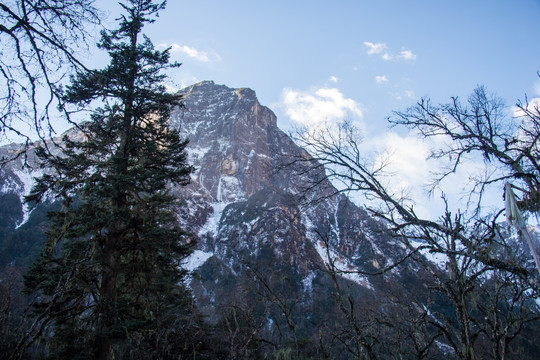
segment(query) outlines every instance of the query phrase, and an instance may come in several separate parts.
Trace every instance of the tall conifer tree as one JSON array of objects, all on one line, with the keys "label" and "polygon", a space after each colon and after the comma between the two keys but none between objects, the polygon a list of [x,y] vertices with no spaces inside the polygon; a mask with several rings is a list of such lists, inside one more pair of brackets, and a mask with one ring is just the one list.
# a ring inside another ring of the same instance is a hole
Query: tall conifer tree
[{"label": "tall conifer tree", "polygon": [[78,139],[65,137],[61,154],[54,156],[44,151],[40,152],[44,167],[51,167],[56,171],[39,179],[26,201],[39,202],[46,196],[54,195],[62,200],[62,209],[51,214],[51,226],[41,255],[25,277],[26,290],[39,294],[33,309],[41,323],[50,358],[92,359],[159,358],[176,355],[166,338],[173,327],[178,327],[182,316],[189,313],[187,303],[190,297],[182,285],[183,272],[179,264],[191,251],[194,240],[178,226],[174,210],[175,199],[169,192],[169,184],[187,184],[192,169],[187,163],[185,148],[187,142],[167,126],[171,108],[181,103],[181,95],[168,93],[163,84],[165,69],[180,66],[169,62],[169,51],[156,51],[150,40],[142,34],[143,26],[154,21],[165,2],[157,4],[150,0],[123,0],[124,13],[116,30],[104,31],[99,46],[110,55],[110,64],[103,69],[78,74],[66,90],[65,101],[83,108],[99,102],[89,121],[81,125]]}]

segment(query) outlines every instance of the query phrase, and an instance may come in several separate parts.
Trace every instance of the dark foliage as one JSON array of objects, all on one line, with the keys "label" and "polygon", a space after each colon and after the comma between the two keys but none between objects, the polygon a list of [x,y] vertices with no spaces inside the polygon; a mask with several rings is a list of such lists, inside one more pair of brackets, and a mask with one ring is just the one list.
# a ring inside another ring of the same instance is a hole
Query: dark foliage
[{"label": "dark foliage", "polygon": [[122,4],[126,14],[121,17],[118,29],[103,32],[100,47],[109,53],[111,61],[105,69],[79,73],[67,89],[64,99],[69,105],[86,106],[97,100],[103,105],[92,112],[90,120],[80,126],[79,138],[64,137],[61,152],[56,156],[41,148],[38,152],[44,167],[52,168],[55,172],[39,178],[27,200],[32,205],[51,195],[61,199],[61,209],[51,214],[51,223],[42,252],[25,277],[25,291],[37,295],[32,306],[36,321],[29,342],[39,335],[47,346],[42,350],[48,359],[118,359],[127,358],[152,359],[177,358],[180,353],[193,350],[188,346],[177,346],[178,337],[183,339],[182,345],[189,343],[188,327],[192,306],[190,295],[182,284],[183,272],[179,264],[191,251],[195,239],[178,226],[174,209],[177,200],[169,193],[169,184],[187,185],[192,168],[188,166],[184,149],[187,143],[168,124],[171,107],[179,104],[181,96],[165,92],[163,70],[179,64],[170,64],[168,51],[156,51],[148,38],[140,39],[143,24],[151,22],[164,5],[145,0],[131,0]]}]

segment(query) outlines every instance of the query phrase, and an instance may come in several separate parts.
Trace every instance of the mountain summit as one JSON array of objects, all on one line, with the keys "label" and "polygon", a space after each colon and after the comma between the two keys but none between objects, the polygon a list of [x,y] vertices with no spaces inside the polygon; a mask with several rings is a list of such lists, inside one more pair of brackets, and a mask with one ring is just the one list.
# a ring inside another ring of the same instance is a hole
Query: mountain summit
[{"label": "mountain summit", "polygon": [[[310,156],[277,127],[276,117],[272,111],[259,103],[252,89],[233,89],[210,82],[203,82],[184,89],[184,105],[173,113],[170,125],[179,129],[190,141],[187,148],[190,163],[196,168],[190,185],[176,190],[179,197],[187,206],[180,207],[187,210],[180,216],[186,227],[199,236],[198,249],[185,265],[188,269],[212,275],[197,277],[195,287],[200,286],[200,293],[210,293],[220,287],[220,279],[229,276],[234,280],[250,268],[266,262],[287,266],[303,290],[311,289],[313,280],[324,272],[330,256],[343,277],[368,292],[376,292],[385,285],[378,280],[374,283],[360,272],[373,273],[403,255],[404,251],[385,232],[382,226],[342,195],[330,196],[334,190],[322,171],[316,172],[298,168],[298,164],[287,166],[291,159]],[[307,191],[314,178],[323,178],[318,187]],[[399,273],[387,275],[399,283]]]}]

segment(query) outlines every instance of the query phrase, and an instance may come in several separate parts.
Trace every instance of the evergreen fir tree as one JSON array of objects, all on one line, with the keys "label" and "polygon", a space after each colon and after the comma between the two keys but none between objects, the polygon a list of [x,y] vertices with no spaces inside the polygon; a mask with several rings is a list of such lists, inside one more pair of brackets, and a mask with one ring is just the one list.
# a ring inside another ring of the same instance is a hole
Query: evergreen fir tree
[{"label": "evergreen fir tree", "polygon": [[170,341],[170,334],[182,337],[182,318],[190,314],[190,296],[182,284],[184,274],[179,263],[192,251],[194,239],[179,227],[173,207],[178,205],[169,190],[171,184],[187,185],[192,168],[187,163],[185,148],[187,143],[168,124],[171,108],[181,103],[181,95],[166,92],[163,82],[165,69],[180,66],[169,62],[169,51],[156,51],[150,40],[141,34],[143,26],[153,21],[166,2],[156,4],[150,0],[126,0],[121,4],[126,14],[119,19],[119,29],[103,32],[99,46],[110,54],[110,64],[103,69],[78,74],[66,90],[65,101],[84,108],[98,101],[100,106],[93,110],[89,121],[80,126],[79,139],[64,137],[61,154],[53,155],[43,150],[39,152],[44,167],[52,167],[56,172],[38,179],[27,201],[39,202],[46,196],[54,195],[62,200],[62,209],[51,214],[51,224],[42,253],[24,278],[27,291],[39,295],[33,307],[38,320],[43,324],[41,334],[46,340],[48,358],[69,359],[177,358],[181,349]]}]

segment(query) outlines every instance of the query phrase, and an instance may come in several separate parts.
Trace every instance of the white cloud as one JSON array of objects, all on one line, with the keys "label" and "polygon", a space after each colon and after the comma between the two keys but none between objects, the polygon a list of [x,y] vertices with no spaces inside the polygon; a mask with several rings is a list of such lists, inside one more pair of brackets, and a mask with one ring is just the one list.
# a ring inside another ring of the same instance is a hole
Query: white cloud
[{"label": "white cloud", "polygon": [[369,149],[375,149],[379,154],[375,161],[379,165],[384,162],[389,176],[388,179],[392,188],[396,191],[400,192],[419,185],[421,187],[427,183],[429,178],[430,168],[427,159],[429,155],[429,149],[424,142],[414,136],[403,137],[394,132],[388,132],[380,136],[373,138],[365,144]]},{"label": "white cloud", "polygon": [[408,61],[412,61],[416,60],[416,54],[415,54],[410,50],[403,50],[399,53],[398,58]]},{"label": "white cloud", "polygon": [[282,104],[288,117],[299,125],[305,126],[310,129],[326,126],[345,120],[349,120],[360,121],[363,117],[363,112],[360,104],[352,99],[345,97],[337,88],[322,88],[310,91],[300,91],[288,88],[282,90]]},{"label": "white cloud", "polygon": [[203,52],[196,49],[195,48],[184,45],[173,44],[171,50],[171,52],[176,53],[182,53],[190,57],[202,62],[208,62],[210,61],[208,56],[206,52]]},{"label": "white cloud", "polygon": [[384,43],[374,43],[366,41],[365,40],[364,44],[368,49],[367,51],[368,55],[379,54],[383,53],[387,49],[387,45]]},{"label": "white cloud", "polygon": [[[406,203],[412,205],[419,216],[433,220],[445,212],[445,204],[440,197],[442,189],[448,200],[449,209],[454,213],[458,208],[463,211],[476,209],[477,196],[470,197],[475,180],[486,175],[486,164],[481,156],[474,154],[469,154],[463,157],[461,164],[455,173],[450,175],[441,182],[437,188],[432,188],[434,179],[440,175],[443,170],[447,171],[452,164],[443,158],[439,159],[429,158],[433,150],[447,147],[452,140],[443,136],[426,139],[413,132],[405,135],[401,135],[394,132],[387,132],[377,136],[366,136],[362,148],[365,154],[374,153],[375,166],[385,164],[384,174],[379,178],[395,196],[405,195],[407,199]],[[485,189],[482,211],[488,212],[501,207],[501,195],[499,183]],[[432,194],[428,190],[434,190]]]},{"label": "white cloud", "polygon": [[375,81],[380,84],[383,83],[385,83],[389,81],[387,77],[385,76],[387,75],[383,75],[379,76],[375,76]]},{"label": "white cloud", "polygon": [[382,59],[386,61],[389,61],[393,59],[393,56],[388,53],[384,53],[382,56]]},{"label": "white cloud", "polygon": [[336,83],[340,80],[335,76],[331,76],[329,80],[334,83]]},{"label": "white cloud", "polygon": [[524,146],[530,147],[532,153],[537,153],[540,149],[540,145],[538,141],[531,142],[532,139],[530,135],[531,131],[534,133],[534,129],[539,125],[534,121],[540,114],[540,97],[535,97],[537,98],[529,99],[526,103],[522,103],[520,107],[516,105],[512,107],[512,115],[521,123],[519,131],[515,134],[515,138]]},{"label": "white cloud", "polygon": [[367,55],[380,55],[383,60],[387,61],[398,60],[407,61],[411,61],[411,62],[416,60],[416,55],[410,50],[404,50],[400,51],[397,55],[392,53],[386,43],[374,43],[366,41],[365,40],[364,44],[367,48]]},{"label": "white cloud", "polygon": [[179,90],[180,90],[179,88],[172,84],[165,84],[165,88],[166,92],[170,93],[174,93],[178,91]]},{"label": "white cloud", "polygon": [[[527,104],[523,103],[523,107],[530,111],[534,113],[540,112],[540,98],[536,97],[528,100]],[[517,106],[513,106],[512,108],[513,116],[517,118],[526,117],[525,113],[522,109]]]},{"label": "white cloud", "polygon": [[406,97],[411,99],[415,98],[415,94],[413,90],[405,90],[405,92],[404,92]]},{"label": "white cloud", "polygon": [[[436,202],[429,197],[428,186],[431,181],[431,173],[434,169],[433,161],[428,160],[430,148],[427,143],[413,134],[401,135],[391,131],[380,134],[364,135],[364,140],[360,145],[360,150],[367,160],[368,164],[373,164],[374,168],[384,167],[382,171],[378,173],[378,179],[394,198],[403,200],[406,206],[412,205],[419,216],[429,218],[439,216],[439,208],[434,208]],[[353,199],[359,203],[376,206],[381,205],[370,198],[366,198],[359,194],[354,194]]]},{"label": "white cloud", "polygon": [[391,94],[394,98],[398,100],[402,100],[405,98],[411,99],[415,99],[415,92],[412,90],[403,90],[405,91],[397,92],[392,92]]},{"label": "white cloud", "polygon": [[[447,139],[441,137],[427,140],[412,133],[403,136],[393,132],[387,132],[381,135],[372,137],[366,137],[366,142],[362,145],[367,155],[370,151],[375,153],[374,161],[376,167],[384,164],[384,173],[381,173],[380,179],[389,190],[397,197],[403,196],[406,204],[413,205],[415,210],[420,217],[431,219],[438,218],[444,211],[444,202],[439,198],[440,193],[436,191],[430,196],[429,190],[433,184],[434,174],[440,171],[448,164],[441,160],[429,159],[432,149],[442,147]],[[451,209],[464,208],[466,201],[465,196],[471,176],[480,172],[483,167],[482,159],[478,162],[465,158],[463,163],[458,172],[448,178],[441,184],[449,200]]]},{"label": "white cloud", "polygon": [[[433,180],[433,173],[441,170],[443,166],[448,165],[444,160],[428,159],[432,149],[444,147],[446,138],[436,138],[427,140],[419,137],[414,133],[403,135],[390,131],[380,134],[366,134],[366,128],[363,122],[363,113],[361,104],[347,97],[339,90],[335,88],[321,88],[304,91],[286,88],[282,90],[281,105],[284,109],[287,116],[298,125],[304,126],[309,130],[333,130],[333,126],[345,120],[350,120],[358,129],[363,140],[360,144],[361,152],[376,165],[386,164],[384,170],[384,174],[380,179],[396,197],[404,196],[408,199],[405,204],[413,205],[418,215],[425,218],[434,219],[443,213],[445,204],[440,198],[437,191],[431,197],[428,192],[429,187]],[[444,181],[442,185],[450,201],[451,209],[464,208],[464,198],[471,176],[483,172],[483,159],[464,159],[464,163],[457,173]],[[412,92],[405,92],[402,96],[414,96]],[[361,198],[363,202],[371,200]],[[361,195],[357,196],[360,202]]]},{"label": "white cloud", "polygon": [[170,47],[171,54],[182,54],[198,61],[207,63],[211,61],[211,57],[212,57],[219,60],[219,55],[215,54],[211,56],[207,52],[196,49],[196,48],[185,45],[180,45],[175,43],[171,44],[162,43],[162,44],[157,45],[157,49],[158,48],[164,49]]}]

